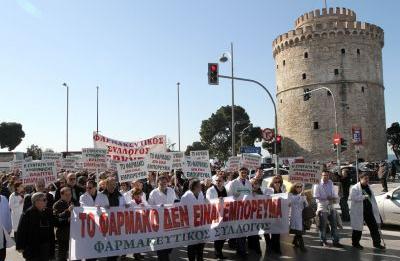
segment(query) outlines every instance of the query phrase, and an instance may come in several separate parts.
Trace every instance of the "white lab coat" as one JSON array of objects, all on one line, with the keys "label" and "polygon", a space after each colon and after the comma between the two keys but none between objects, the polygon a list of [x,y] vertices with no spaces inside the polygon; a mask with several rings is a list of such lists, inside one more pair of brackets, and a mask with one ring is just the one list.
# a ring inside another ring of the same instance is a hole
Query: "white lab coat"
[{"label": "white lab coat", "polygon": [[288,197],[290,204],[291,208],[290,209],[290,229],[301,231],[303,231],[303,221],[302,214],[303,210],[308,204],[305,196],[301,196],[300,194],[294,195],[290,193],[289,193]]},{"label": "white lab coat", "polygon": [[[127,204],[131,204],[130,203],[132,200],[132,193],[133,189],[132,189],[128,191],[123,194],[125,201]],[[142,202],[147,202],[146,198],[146,194],[144,193],[142,193],[142,197],[141,195]]]},{"label": "white lab coat", "polygon": [[[351,206],[350,211],[351,225],[353,230],[362,231],[363,229],[364,222],[363,209],[363,205],[364,195],[362,194],[362,190],[360,182],[359,182],[353,186],[352,187],[350,192]],[[381,222],[379,211],[375,197],[373,192],[371,188],[371,203],[373,211],[374,216],[377,223],[378,224],[382,223]]]},{"label": "white lab coat", "polygon": [[313,190],[313,197],[316,198],[317,206],[317,214],[319,211],[324,212],[328,212],[328,213],[332,210],[334,210],[333,204],[327,199],[329,197],[337,199],[339,198],[332,181],[328,179],[328,185],[330,189],[325,190],[322,180],[319,184],[314,185]]},{"label": "white lab coat", "polygon": [[14,192],[10,195],[9,200],[9,206],[11,210],[11,214],[12,228],[14,232],[16,232],[18,227],[19,221],[23,211],[24,197]]},{"label": "white lab coat", "polygon": [[166,194],[160,191],[159,188],[154,189],[154,190],[150,193],[148,201],[149,205],[160,205],[173,204],[176,199],[176,194],[174,190],[172,188],[168,187],[167,188],[167,192]]},{"label": "white lab coat", "polygon": [[196,198],[194,194],[191,190],[187,190],[182,196],[180,201],[182,205],[183,204],[200,204],[204,203],[204,196],[202,192],[200,192],[197,198]]},{"label": "white lab coat", "polygon": [[249,180],[245,179],[245,184],[243,185],[242,181],[239,177],[231,182],[229,187],[226,188],[228,196],[240,196],[251,195],[252,193],[252,186]]},{"label": "white lab coat", "polygon": [[107,196],[100,192],[97,192],[97,194],[95,200],[93,200],[93,197],[87,192],[86,192],[80,196],[80,201],[79,199],[80,205],[81,206],[95,206],[104,207],[108,206],[108,200]]}]

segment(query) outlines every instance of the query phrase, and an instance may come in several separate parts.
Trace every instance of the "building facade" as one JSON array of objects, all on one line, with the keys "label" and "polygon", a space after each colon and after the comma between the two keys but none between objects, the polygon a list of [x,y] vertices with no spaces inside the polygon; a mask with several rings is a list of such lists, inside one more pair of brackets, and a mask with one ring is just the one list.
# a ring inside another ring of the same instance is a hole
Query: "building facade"
[{"label": "building facade", "polygon": [[[384,32],[379,26],[357,21],[355,12],[345,8],[330,8],[309,12],[299,17],[295,22],[295,29],[279,36],[273,41],[273,55],[275,60],[278,119],[278,132],[283,136],[281,156],[289,157],[294,156],[303,156],[306,161],[336,161],[336,154],[332,147],[335,130],[334,111],[332,96],[335,100],[338,126],[338,131],[348,144],[347,150],[341,153],[341,161],[355,161],[355,147],[352,143],[352,127],[361,128],[363,144],[359,149],[359,157],[371,161],[387,159],[386,129],[382,61],[382,49],[384,45]],[[325,90],[313,92],[309,100],[303,101],[304,90],[314,90],[321,87],[326,87],[332,90],[332,94]]]}]

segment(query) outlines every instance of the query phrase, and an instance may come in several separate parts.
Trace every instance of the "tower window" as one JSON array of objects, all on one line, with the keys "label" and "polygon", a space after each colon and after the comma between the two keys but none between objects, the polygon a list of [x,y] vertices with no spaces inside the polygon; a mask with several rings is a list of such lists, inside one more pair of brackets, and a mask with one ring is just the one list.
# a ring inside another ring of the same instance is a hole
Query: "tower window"
[{"label": "tower window", "polygon": [[334,69],[334,74],[337,75],[339,74],[339,69]]},{"label": "tower window", "polygon": [[282,103],[282,99],[280,99],[280,103]]},{"label": "tower window", "polygon": [[304,54],[304,58],[307,59],[308,57],[308,52],[305,52]]},{"label": "tower window", "polygon": [[364,93],[365,89],[364,90],[364,86],[361,87],[361,92]]},{"label": "tower window", "polygon": [[343,49],[345,48],[341,49],[341,54],[345,54],[345,49]]},{"label": "tower window", "polygon": [[327,91],[327,96],[331,96],[332,95],[330,91]]},{"label": "tower window", "polygon": [[306,73],[304,73],[303,72],[302,77],[303,80],[307,78]]},{"label": "tower window", "polygon": [[278,63],[276,66],[276,69],[280,68],[279,67]]},{"label": "tower window", "polygon": [[313,122],[313,126],[314,130],[320,129],[319,128],[319,123],[317,122]]},{"label": "tower window", "polygon": [[360,49],[357,49],[357,55],[360,55]]},{"label": "tower window", "polygon": [[283,65],[284,67],[286,63],[284,59],[283,61]]}]

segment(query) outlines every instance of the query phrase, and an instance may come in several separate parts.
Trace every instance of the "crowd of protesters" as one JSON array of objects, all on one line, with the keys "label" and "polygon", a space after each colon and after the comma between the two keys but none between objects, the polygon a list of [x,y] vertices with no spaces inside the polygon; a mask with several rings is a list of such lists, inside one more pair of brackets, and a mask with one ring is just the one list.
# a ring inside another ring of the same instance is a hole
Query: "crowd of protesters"
[{"label": "crowd of protesters", "polygon": [[[57,182],[46,187],[44,181],[40,180],[33,186],[23,186],[17,172],[2,175],[0,190],[0,261],[5,261],[6,249],[12,241],[10,234],[14,237],[16,248],[27,261],[45,261],[54,258],[59,261],[68,260],[70,223],[72,209],[77,206],[97,206],[107,208],[117,206],[132,207],[154,205],[165,205],[177,203],[188,204],[202,203],[209,200],[231,196],[238,198],[245,195],[252,197],[259,195],[267,195],[287,193],[290,209],[290,232],[293,236],[292,247],[307,251],[303,238],[306,229],[305,218],[310,219],[315,217],[319,233],[321,246],[326,246],[329,229],[334,247],[342,247],[337,229],[339,220],[350,221],[353,229],[352,237],[353,247],[361,250],[360,241],[364,222],[368,225],[375,248],[382,249],[379,227],[380,219],[375,197],[369,186],[369,176],[361,173],[358,183],[351,187],[348,171],[345,169],[338,174],[342,189],[340,198],[326,169],[321,174],[321,182],[314,186],[312,194],[317,208],[313,211],[304,193],[304,184],[295,182],[287,192],[282,176],[278,175],[271,178],[267,184],[262,169],[258,169],[250,180],[248,169],[242,168],[237,172],[227,172],[214,169],[212,178],[201,181],[196,179],[186,180],[182,178],[182,172],[178,170],[170,173],[148,173],[147,179],[134,181],[129,183],[118,183],[117,172],[103,172],[97,178],[95,173],[89,173],[85,171],[75,172],[60,172]],[[244,258],[250,250],[261,256],[260,240],[264,240],[258,235],[227,240],[228,246],[236,250],[238,257]],[[267,254],[282,255],[280,234],[264,234]],[[196,260],[203,261],[204,243],[186,246],[189,261]],[[219,259],[225,259],[223,252],[225,240],[214,241],[215,257]],[[172,249],[157,250],[158,260],[165,261],[169,260]],[[339,216],[333,205],[339,202],[343,214]],[[142,259],[143,255],[136,253],[134,259]],[[107,257],[107,260],[116,260],[120,257]],[[347,204],[349,197],[351,201],[351,210]],[[304,214],[307,208],[309,215]]]}]

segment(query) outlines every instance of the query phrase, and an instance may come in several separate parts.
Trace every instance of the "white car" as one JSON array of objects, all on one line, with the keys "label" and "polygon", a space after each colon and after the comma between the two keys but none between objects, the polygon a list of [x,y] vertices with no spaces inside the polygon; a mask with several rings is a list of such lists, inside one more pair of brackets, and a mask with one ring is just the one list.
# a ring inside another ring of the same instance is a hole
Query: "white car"
[{"label": "white car", "polygon": [[384,224],[387,224],[400,225],[400,187],[398,187],[388,192],[378,196],[376,196],[376,199],[381,217]]}]

